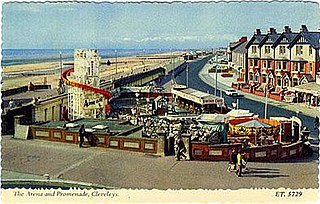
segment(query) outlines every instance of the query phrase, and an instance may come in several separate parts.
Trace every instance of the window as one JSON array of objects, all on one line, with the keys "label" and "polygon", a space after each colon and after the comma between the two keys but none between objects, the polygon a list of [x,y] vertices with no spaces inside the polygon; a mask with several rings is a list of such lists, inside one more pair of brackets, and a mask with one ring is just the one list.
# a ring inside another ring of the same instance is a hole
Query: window
[{"label": "window", "polygon": [[287,63],[288,62],[284,61],[282,63],[282,68],[283,70],[287,69]]},{"label": "window", "polygon": [[312,46],[309,46],[309,55],[312,55],[312,48],[313,50]]},{"label": "window", "polygon": [[89,68],[91,68],[89,76],[90,74],[91,76],[94,75],[93,70],[94,66],[94,62],[92,60],[91,63],[91,67]]},{"label": "window", "polygon": [[313,70],[313,64],[311,63],[309,63],[309,68],[311,73]]},{"label": "window", "polygon": [[254,80],[253,79],[253,73],[250,73],[249,78],[250,81]]},{"label": "window", "polygon": [[302,55],[303,53],[303,46],[296,46],[296,55]]},{"label": "window", "polygon": [[281,77],[277,77],[277,86],[281,86]]},{"label": "window", "polygon": [[257,47],[256,46],[252,46],[252,53],[257,53]]},{"label": "window", "polygon": [[293,64],[293,70],[291,71],[298,71],[298,64],[299,63],[295,62]]},{"label": "window", "polygon": [[266,54],[270,54],[270,46],[265,46],[265,52]]},{"label": "window", "polygon": [[251,59],[249,60],[250,62],[250,67],[254,66],[253,65],[253,61],[255,60]]},{"label": "window", "polygon": [[286,50],[285,46],[280,46],[279,49],[279,54],[285,54]]},{"label": "window", "polygon": [[254,66],[258,66],[258,60],[256,59],[254,59]]},{"label": "window", "polygon": [[44,113],[44,121],[47,121],[47,114],[48,110],[49,109],[45,108]]},{"label": "window", "polygon": [[263,75],[262,79],[262,83],[266,83],[266,77],[267,79],[266,75]]},{"label": "window", "polygon": [[267,61],[263,61],[263,68],[267,68]]},{"label": "window", "polygon": [[282,62],[277,62],[277,69],[282,70]]},{"label": "window", "polygon": [[299,70],[300,72],[304,72],[304,64],[305,63],[301,62],[299,64]]},{"label": "window", "polygon": [[267,68],[272,68],[272,62],[273,61],[269,60],[267,62]]},{"label": "window", "polygon": [[293,84],[293,86],[297,86],[298,84],[298,78],[293,78],[292,86]]},{"label": "window", "polygon": [[52,121],[54,121],[55,111],[55,105],[54,107],[53,105],[52,109],[51,113],[52,111],[51,117],[52,115]]}]

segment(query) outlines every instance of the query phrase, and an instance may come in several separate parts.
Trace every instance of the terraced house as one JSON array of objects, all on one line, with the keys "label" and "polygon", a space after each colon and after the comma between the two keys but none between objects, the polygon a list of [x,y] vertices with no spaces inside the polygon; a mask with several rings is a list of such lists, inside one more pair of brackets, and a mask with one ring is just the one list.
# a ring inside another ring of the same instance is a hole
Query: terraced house
[{"label": "terraced house", "polygon": [[[308,30],[306,25],[301,25],[300,32],[292,32],[290,26],[285,26],[283,32],[279,33],[274,28],[270,28],[267,33],[263,34],[261,32],[258,28],[246,45],[247,53],[247,66],[245,76],[245,84],[238,84],[238,88],[243,89],[247,89],[247,91],[259,95],[265,95],[267,89],[270,97],[279,100],[283,100],[286,94],[292,94],[292,87],[296,87],[300,85],[315,81],[320,72],[319,53],[319,45],[320,31],[314,31],[312,32]],[[300,96],[294,95],[295,101],[299,101]],[[318,97],[316,92],[313,97]]]}]

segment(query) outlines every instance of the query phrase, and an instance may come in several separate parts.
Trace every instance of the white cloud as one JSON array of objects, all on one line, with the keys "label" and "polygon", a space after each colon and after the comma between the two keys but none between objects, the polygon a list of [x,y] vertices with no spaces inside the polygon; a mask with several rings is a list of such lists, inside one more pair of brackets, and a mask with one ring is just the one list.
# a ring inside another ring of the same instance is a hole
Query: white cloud
[{"label": "white cloud", "polygon": [[231,41],[239,36],[227,35],[218,35],[206,34],[204,35],[175,35],[161,36],[147,37],[138,39],[136,38],[130,38],[126,37],[121,39],[116,39],[118,40],[113,39],[112,41],[123,42],[123,41],[128,42],[140,43],[157,42],[185,42],[196,41],[200,42],[215,41]]}]

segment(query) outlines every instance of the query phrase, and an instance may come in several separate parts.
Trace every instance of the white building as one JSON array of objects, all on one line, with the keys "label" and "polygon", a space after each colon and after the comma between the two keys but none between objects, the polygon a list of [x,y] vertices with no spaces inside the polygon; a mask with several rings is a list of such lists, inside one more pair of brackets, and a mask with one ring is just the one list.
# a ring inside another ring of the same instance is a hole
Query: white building
[{"label": "white building", "polygon": [[69,114],[71,119],[86,118],[101,118],[105,116],[105,100],[102,94],[96,92],[96,89],[100,89],[100,58],[97,50],[87,49],[88,50],[78,49],[74,53],[74,72],[70,76],[69,81],[73,82],[74,86],[69,86],[68,91],[69,95],[68,99],[69,105]]}]

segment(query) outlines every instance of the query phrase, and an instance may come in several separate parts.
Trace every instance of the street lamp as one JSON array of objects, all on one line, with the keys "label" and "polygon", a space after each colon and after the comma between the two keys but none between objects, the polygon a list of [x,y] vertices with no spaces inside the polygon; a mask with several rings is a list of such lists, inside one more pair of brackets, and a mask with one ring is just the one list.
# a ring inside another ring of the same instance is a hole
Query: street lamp
[{"label": "street lamp", "polygon": [[217,70],[220,65],[216,65],[215,70],[215,96],[217,96]]},{"label": "street lamp", "polygon": [[115,66],[116,75],[117,73],[117,50],[115,50],[116,62],[115,61],[116,65],[115,63],[116,68]]},{"label": "street lamp", "polygon": [[267,113],[268,99],[268,78],[266,75],[266,83],[267,81],[265,89],[266,93],[264,94],[266,94],[265,99],[265,109],[264,116],[265,120],[267,117]]},{"label": "street lamp", "polygon": [[62,77],[62,52],[60,51],[59,55],[60,53],[59,57],[60,55],[60,65],[59,63],[60,67],[60,74]]},{"label": "street lamp", "polygon": [[187,61],[186,66],[186,85],[188,89],[189,86],[189,65]]}]

